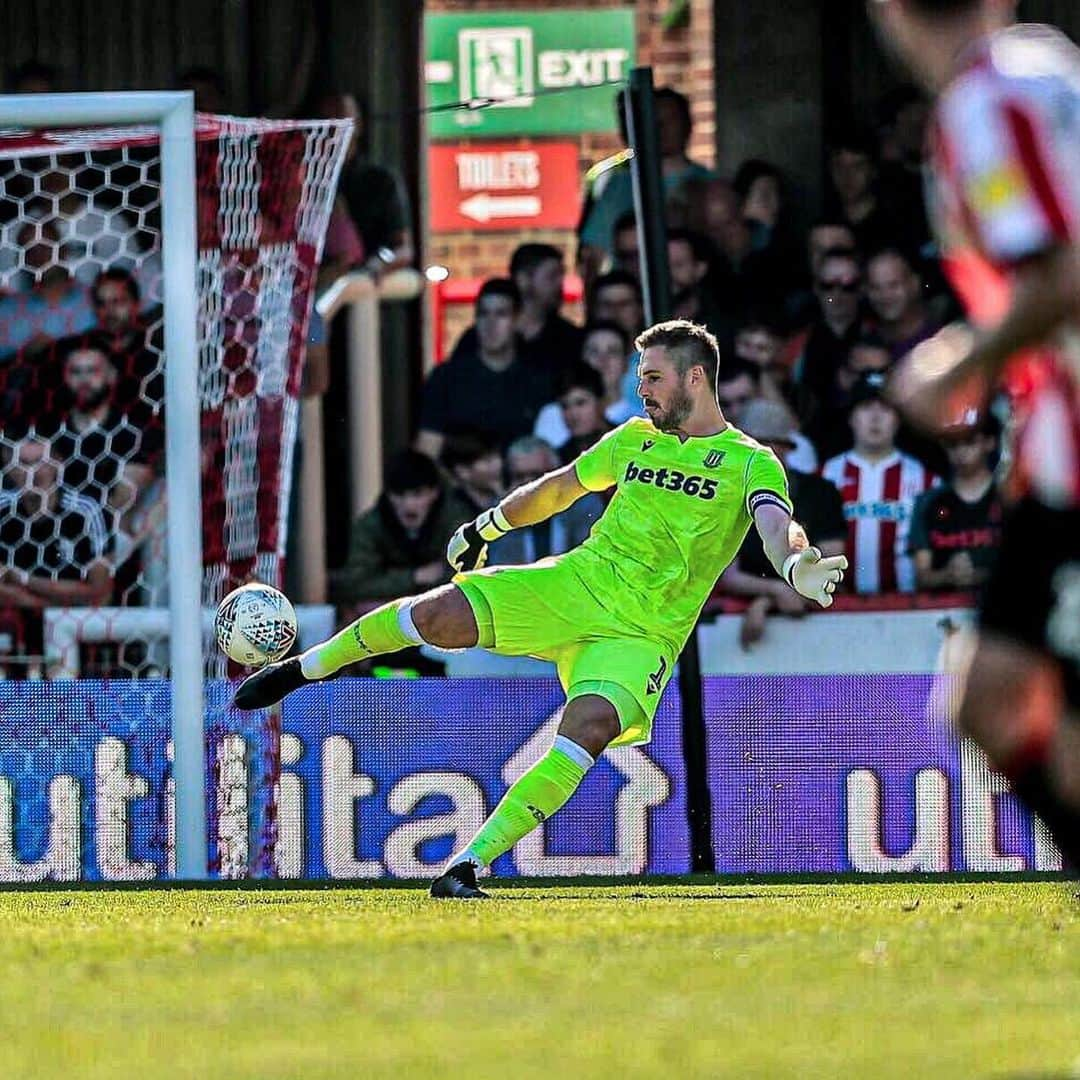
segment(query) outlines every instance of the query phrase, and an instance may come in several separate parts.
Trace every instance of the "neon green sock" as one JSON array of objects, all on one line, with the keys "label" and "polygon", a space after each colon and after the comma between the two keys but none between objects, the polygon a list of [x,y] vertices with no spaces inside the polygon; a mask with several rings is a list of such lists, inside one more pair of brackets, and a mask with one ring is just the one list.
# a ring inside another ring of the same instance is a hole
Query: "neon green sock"
[{"label": "neon green sock", "polygon": [[303,653],[300,658],[301,670],[307,679],[324,679],[349,664],[385,653],[391,653],[418,643],[417,639],[410,638],[402,629],[399,620],[399,610],[403,604],[411,603],[411,597],[392,601],[364,615],[329,639]]},{"label": "neon green sock", "polygon": [[564,805],[578,787],[593,759],[583,748],[564,736],[557,736],[554,744],[544,757],[512,785],[465,850],[453,860],[451,865],[469,859],[486,867]]}]

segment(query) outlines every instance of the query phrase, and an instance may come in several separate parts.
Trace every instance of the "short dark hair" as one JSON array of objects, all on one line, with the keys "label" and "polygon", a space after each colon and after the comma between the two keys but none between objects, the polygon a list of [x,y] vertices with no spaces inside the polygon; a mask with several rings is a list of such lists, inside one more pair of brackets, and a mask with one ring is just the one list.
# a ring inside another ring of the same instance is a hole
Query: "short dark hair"
[{"label": "short dark hair", "polygon": [[748,159],[738,167],[733,182],[733,186],[741,199],[745,199],[749,193],[754,183],[759,179],[765,177],[774,179],[783,192],[784,178],[782,173],[778,167],[762,159]]},{"label": "short dark hair", "polygon": [[632,228],[637,230],[637,218],[634,209],[623,211],[615,220],[612,227],[612,235]]},{"label": "short dark hair", "polygon": [[675,319],[653,325],[638,335],[634,343],[635,349],[642,353],[648,348],[656,346],[664,348],[682,377],[694,366],[701,366],[704,370],[709,387],[715,392],[719,359],[719,348],[716,337],[703,326],[684,319]]},{"label": "short dark hair", "polygon": [[54,66],[35,58],[31,59],[11,68],[8,72],[6,81],[8,90],[16,92],[22,84],[33,81],[45,83],[55,90],[59,81],[59,70]]},{"label": "short dark hair", "polygon": [[94,280],[91,291],[92,298],[95,304],[99,303],[98,289],[104,282],[112,282],[124,285],[131,300],[137,304],[140,300],[141,294],[140,288],[136,278],[131,272],[121,267],[111,267],[101,271]]},{"label": "short dark hair", "polygon": [[756,385],[760,383],[761,373],[759,369],[750,362],[736,358],[726,361],[717,373],[717,384],[728,383],[742,377],[749,377]]},{"label": "short dark hair", "polygon": [[693,256],[697,261],[711,264],[714,257],[714,250],[708,238],[696,231],[683,228],[672,228],[667,230],[667,240],[669,244],[673,242],[681,242],[687,244],[690,248]]},{"label": "short dark hair", "polygon": [[384,487],[387,492],[398,494],[409,491],[432,487],[441,488],[441,479],[437,465],[429,456],[412,449],[407,449],[399,452],[389,459],[384,470]]},{"label": "short dark hair", "polygon": [[840,152],[853,152],[867,157],[872,161],[876,161],[877,155],[877,147],[875,142],[868,133],[858,128],[850,127],[833,131],[828,141],[828,151],[830,156]]},{"label": "short dark hair", "polygon": [[533,271],[544,262],[551,260],[564,261],[563,252],[552,244],[528,242],[520,245],[513,251],[509,265],[509,274],[512,279],[519,273],[527,273]]},{"label": "short dark hair", "polygon": [[490,278],[482,284],[476,299],[476,308],[478,309],[482,300],[486,297],[491,296],[503,297],[510,300],[515,311],[519,310],[521,306],[521,294],[515,282],[509,278]]},{"label": "short dark hair", "polygon": [[602,401],[604,394],[604,387],[602,378],[599,372],[589,364],[582,362],[575,362],[567,367],[560,377],[557,395],[560,398],[573,389],[584,389]]},{"label": "short dark hair", "polygon": [[642,299],[641,283],[633,275],[626,271],[615,269],[597,277],[593,284],[592,293],[593,299],[603,289],[614,286],[628,286],[633,289],[638,299]]},{"label": "short dark hair", "polygon": [[607,332],[617,335],[622,343],[624,350],[629,353],[630,342],[628,333],[617,323],[611,320],[592,320],[585,325],[582,331],[582,343],[594,332]]},{"label": "short dark hair", "polygon": [[693,124],[690,102],[686,96],[673,88],[665,86],[655,90],[654,101],[658,105],[662,100],[667,100],[675,105],[688,136],[692,132]]},{"label": "short dark hair", "polygon": [[500,453],[499,446],[489,438],[479,433],[464,432],[448,437],[441,455],[442,464],[451,471],[459,465],[470,466],[479,460],[492,454]]},{"label": "short dark hair", "polygon": [[63,339],[57,344],[56,355],[61,371],[65,369],[69,360],[75,353],[87,351],[97,353],[103,356],[110,365],[114,366],[107,346],[95,335],[76,335]]},{"label": "short dark hair", "polygon": [[900,259],[911,273],[918,275],[919,271],[911,255],[900,248],[895,246],[883,246],[872,251],[865,259],[866,266],[880,257],[888,257]]},{"label": "short dark hair", "polygon": [[953,16],[973,10],[978,6],[980,0],[906,0],[907,6],[918,14],[931,17],[938,16]]}]

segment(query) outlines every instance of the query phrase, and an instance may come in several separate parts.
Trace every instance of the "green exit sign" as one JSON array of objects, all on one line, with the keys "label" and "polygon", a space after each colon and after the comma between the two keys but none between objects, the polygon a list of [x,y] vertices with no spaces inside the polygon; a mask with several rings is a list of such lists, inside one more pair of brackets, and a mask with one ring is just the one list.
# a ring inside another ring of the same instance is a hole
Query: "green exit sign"
[{"label": "green exit sign", "polygon": [[459,102],[496,102],[488,106],[437,111],[429,116],[429,134],[437,139],[468,136],[538,135],[616,131],[614,102],[617,86],[608,85],[625,79],[635,60],[634,10],[629,8],[593,10],[497,11],[468,14],[430,14],[425,16],[427,105],[444,106]]}]

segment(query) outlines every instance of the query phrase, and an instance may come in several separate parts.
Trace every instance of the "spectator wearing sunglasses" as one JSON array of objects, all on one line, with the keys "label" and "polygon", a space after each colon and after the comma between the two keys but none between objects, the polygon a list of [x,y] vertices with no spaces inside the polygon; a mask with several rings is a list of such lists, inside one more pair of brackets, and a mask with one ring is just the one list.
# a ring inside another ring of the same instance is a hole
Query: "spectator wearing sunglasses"
[{"label": "spectator wearing sunglasses", "polygon": [[843,366],[853,345],[859,338],[862,328],[862,272],[859,257],[855,252],[844,249],[835,249],[824,254],[819,263],[814,280],[814,290],[818,311],[809,329],[795,365],[796,409],[804,431],[814,426],[835,382],[837,373]]}]

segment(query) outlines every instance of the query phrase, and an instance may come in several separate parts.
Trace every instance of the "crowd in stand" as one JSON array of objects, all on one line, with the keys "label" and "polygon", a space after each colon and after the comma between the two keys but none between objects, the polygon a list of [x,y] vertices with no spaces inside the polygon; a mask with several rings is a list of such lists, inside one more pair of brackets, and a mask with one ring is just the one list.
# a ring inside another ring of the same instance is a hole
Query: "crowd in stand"
[{"label": "crowd in stand", "polygon": [[[898,93],[883,105],[876,139],[838,134],[828,149],[830,189],[824,217],[804,223],[797,184],[766,161],[747,160],[728,177],[689,159],[690,115],[685,97],[665,88],[657,93],[673,314],[705,324],[721,344],[716,394],[728,420],[777,452],[787,465],[796,515],[822,550],[849,555],[849,587],[863,595],[975,588],[997,545],[1001,512],[992,475],[1001,452],[999,423],[992,414],[962,416],[944,443],[932,444],[905,426],[883,392],[891,365],[957,314],[935,260],[920,183],[924,105],[915,93]],[[29,197],[10,204],[0,223],[0,473],[0,631],[14,651],[41,651],[39,610],[47,606],[162,601],[153,591],[146,541],[161,538],[163,397],[159,314],[144,300],[145,282],[161,269],[132,222],[95,221],[101,205],[78,196],[79,186],[45,168]],[[633,342],[645,323],[629,157],[624,150],[589,170],[575,254],[587,290],[581,325],[561,314],[567,254],[550,244],[527,242],[515,249],[504,276],[485,281],[475,302],[475,320],[423,386],[415,446],[388,462],[383,496],[354,524],[345,566],[332,573],[332,597],[345,620],[360,606],[446,581],[445,544],[456,527],[519,485],[572,460],[611,428],[640,413]],[[322,282],[357,264],[376,276],[413,259],[407,209],[394,176],[357,156],[353,145],[328,237]],[[717,590],[745,601],[743,642],[758,640],[769,614],[800,615],[807,606],[771,572],[753,532]],[[592,494],[550,522],[512,533],[492,546],[491,563],[517,563],[557,554],[581,543],[604,508],[604,498]],[[305,392],[327,387],[326,337],[314,327]],[[327,97],[316,104],[325,116],[356,110],[351,100]],[[106,251],[120,233],[131,241]]]},{"label": "crowd in stand", "polygon": [[[891,365],[959,313],[940,273],[923,203],[921,161],[925,105],[915,92],[899,91],[882,104],[876,140],[852,132],[838,134],[828,148],[829,191],[825,215],[800,230],[796,186],[768,161],[746,161],[728,178],[687,158],[691,129],[687,101],[673,90],[657,91],[673,315],[704,323],[720,341],[717,395],[727,419],[776,451],[787,465],[796,516],[826,553],[846,552],[852,566],[848,586],[860,595],[969,590],[981,582],[998,541],[1001,510],[992,477],[1002,449],[995,415],[964,413],[945,441],[933,444],[906,426],[884,393]],[[422,588],[446,578],[437,556],[458,522],[495,503],[509,488],[574,457],[613,426],[640,412],[632,341],[645,326],[628,155],[624,151],[589,171],[576,264],[587,286],[583,326],[561,315],[565,253],[548,244],[524,243],[514,251],[505,276],[485,281],[476,300],[474,322],[424,386],[415,449],[389,463],[386,495],[356,526],[353,551],[334,581],[335,597],[346,605]],[[752,532],[717,592],[746,599],[743,642],[759,639],[768,614],[802,615],[807,605],[775,576]],[[491,547],[492,562],[517,562],[563,551],[580,541],[605,504],[591,496],[565,520],[511,534]],[[426,506],[409,521],[403,507]]]}]

